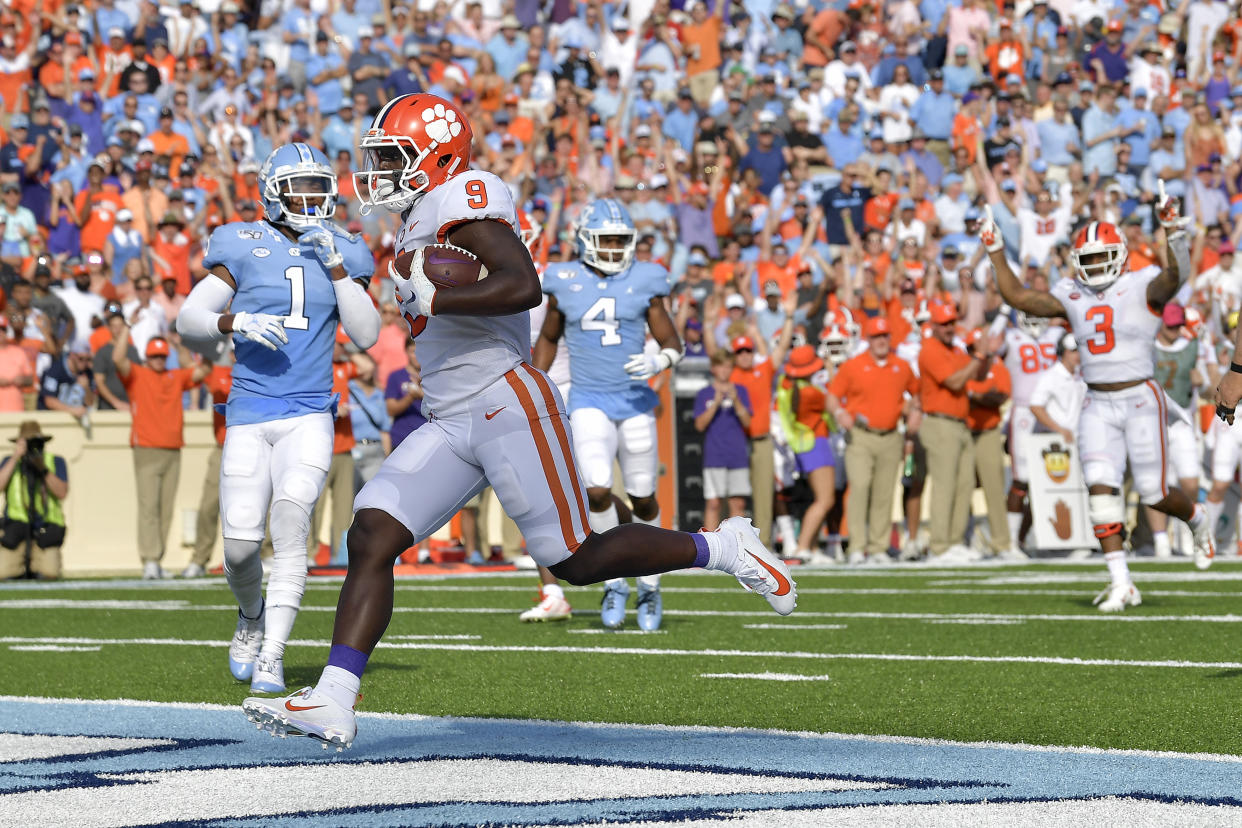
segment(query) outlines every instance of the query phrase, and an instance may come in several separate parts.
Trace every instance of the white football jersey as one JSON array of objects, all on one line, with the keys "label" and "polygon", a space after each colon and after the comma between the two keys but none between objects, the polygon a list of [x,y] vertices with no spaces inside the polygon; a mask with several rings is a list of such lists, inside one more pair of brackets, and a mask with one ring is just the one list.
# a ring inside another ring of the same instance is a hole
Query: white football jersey
[{"label": "white football jersey", "polygon": [[[467,402],[519,364],[530,359],[530,331],[529,312],[501,316],[473,316],[441,315],[415,318],[413,334],[417,342],[425,394],[423,410],[443,417],[463,409]],[[499,220],[517,233],[519,226],[512,194],[502,180],[488,172],[466,170],[425,194],[405,216],[405,222],[394,242],[395,254],[446,241],[455,226],[477,220]]]},{"label": "white football jersey", "polygon": [[1062,327],[1050,325],[1037,339],[1020,326],[1012,325],[1005,330],[1003,350],[1004,363],[1011,376],[1013,404],[1019,406],[1028,406],[1031,395],[1041,375],[1056,363],[1057,344],[1066,332]]},{"label": "white football jersey", "polygon": [[1072,278],[1062,278],[1050,291],[1064,306],[1079,349],[1083,379],[1089,384],[1122,382],[1149,379],[1154,375],[1154,340],[1162,322],[1160,314],[1149,308],[1146,295],[1148,285],[1162,273],[1158,266],[1153,265],[1137,271],[1127,271],[1103,291],[1093,291]]}]

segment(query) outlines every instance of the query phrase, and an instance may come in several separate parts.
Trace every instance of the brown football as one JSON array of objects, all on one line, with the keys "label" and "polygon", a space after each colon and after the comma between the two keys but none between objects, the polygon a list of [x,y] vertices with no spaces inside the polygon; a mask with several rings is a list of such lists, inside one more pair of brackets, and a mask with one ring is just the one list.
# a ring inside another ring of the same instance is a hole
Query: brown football
[{"label": "brown football", "polygon": [[[431,282],[439,288],[449,289],[473,283],[487,276],[487,271],[480,261],[468,251],[462,248],[446,244],[433,244],[423,248],[424,255],[423,268],[425,274]],[[397,271],[403,275],[408,275],[413,255],[413,250],[401,253],[397,258],[395,264]]]}]

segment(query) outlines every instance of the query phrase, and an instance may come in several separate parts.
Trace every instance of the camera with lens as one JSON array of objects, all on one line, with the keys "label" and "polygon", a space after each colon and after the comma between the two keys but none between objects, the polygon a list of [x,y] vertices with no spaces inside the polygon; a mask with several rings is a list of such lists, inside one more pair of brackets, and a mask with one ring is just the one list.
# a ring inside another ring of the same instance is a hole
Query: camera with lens
[{"label": "camera with lens", "polygon": [[45,475],[47,470],[44,458],[44,449],[48,438],[41,436],[33,436],[26,439],[26,451],[20,461],[27,472],[36,474],[40,476]]}]

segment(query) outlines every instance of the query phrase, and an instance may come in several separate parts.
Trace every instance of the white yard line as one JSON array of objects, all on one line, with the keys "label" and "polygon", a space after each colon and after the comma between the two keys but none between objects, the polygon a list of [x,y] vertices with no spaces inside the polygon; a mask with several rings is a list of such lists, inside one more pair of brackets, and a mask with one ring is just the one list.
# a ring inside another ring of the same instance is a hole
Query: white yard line
[{"label": "white yard line", "polygon": [[807,675],[766,672],[762,673],[704,673],[699,675],[700,678],[729,679],[742,679],[785,682],[816,681],[829,681],[830,677],[826,675]]},{"label": "white yard line", "polygon": [[[949,619],[1026,622],[1037,621],[1062,622],[1149,622],[1242,623],[1242,614],[1226,614],[1154,615],[1089,613],[1077,614],[944,613],[856,612],[799,611],[796,617],[800,619],[821,618],[885,620],[930,620]],[[236,606],[231,604],[195,604],[180,600],[82,601],[71,599],[15,599],[0,602],[0,609],[54,609],[160,611],[183,612],[192,611],[236,613]],[[518,614],[520,607],[399,607],[394,608],[393,613],[436,614]],[[701,610],[665,609],[665,616],[723,618],[772,618],[772,612],[765,610]],[[305,613],[335,613],[335,605],[303,605],[299,611]]]},{"label": "white yard line", "polygon": [[[1202,662],[1171,660],[1134,660],[1041,656],[992,656],[879,653],[822,653],[799,651],[779,651],[622,647],[585,647],[561,645],[498,645],[407,642],[380,642],[378,648],[462,652],[528,653],[664,656],[689,656],[811,660],[846,660],[918,662],[1005,663],[1046,664],[1064,666],[1195,669],[1242,669],[1242,662]],[[118,638],[114,639],[73,637],[0,637],[0,644],[185,646],[222,648],[230,645],[228,640],[199,640],[172,638]],[[324,648],[331,645],[328,640],[293,640],[287,646]]]},{"label": "white yard line", "polygon": [[798,624],[760,623],[758,624],[744,624],[743,629],[764,630],[837,630],[846,629],[848,625],[840,624],[814,624],[806,625]]}]

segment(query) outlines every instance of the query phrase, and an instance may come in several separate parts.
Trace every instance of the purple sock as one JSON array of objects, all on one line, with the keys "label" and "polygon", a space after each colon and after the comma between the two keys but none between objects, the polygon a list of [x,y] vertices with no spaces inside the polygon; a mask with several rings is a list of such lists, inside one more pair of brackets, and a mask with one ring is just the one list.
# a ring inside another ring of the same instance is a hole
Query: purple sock
[{"label": "purple sock", "polygon": [[696,557],[694,563],[694,567],[704,568],[707,566],[710,557],[709,548],[706,538],[700,533],[689,533],[696,547]]},{"label": "purple sock", "polygon": [[327,665],[343,669],[361,678],[364,672],[369,656],[362,652],[348,646],[334,644],[331,648]]}]

